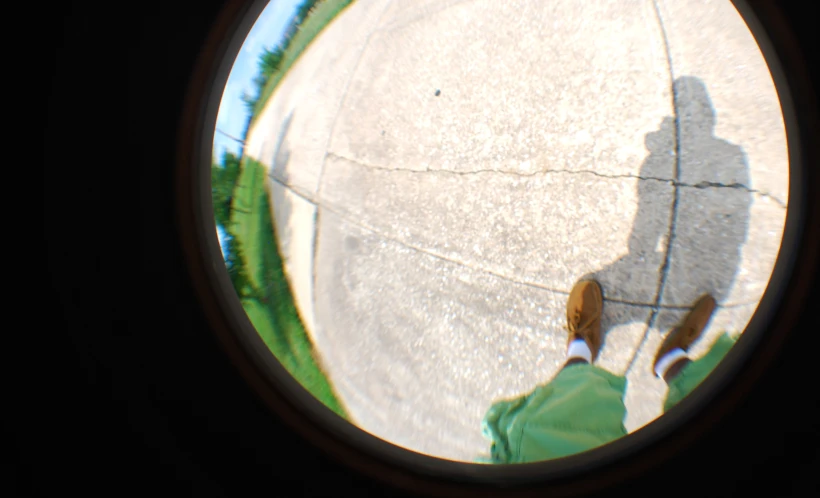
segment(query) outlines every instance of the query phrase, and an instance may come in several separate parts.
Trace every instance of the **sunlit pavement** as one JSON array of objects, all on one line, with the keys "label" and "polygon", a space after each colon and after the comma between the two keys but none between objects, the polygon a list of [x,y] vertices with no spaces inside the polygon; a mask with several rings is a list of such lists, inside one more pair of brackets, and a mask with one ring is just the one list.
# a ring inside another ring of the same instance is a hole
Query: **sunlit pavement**
[{"label": "sunlit pavement", "polygon": [[472,460],[488,451],[479,422],[493,400],[520,395],[551,379],[566,358],[565,302],[575,281],[591,275],[603,284],[605,343],[598,365],[628,377],[626,428],[636,430],[659,416],[666,386],[651,375],[651,361],[662,338],[700,294],[711,291],[721,305],[693,356],[701,355],[722,330],[743,330],[764,292],[777,255],[788,202],[787,150],[779,103],[760,50],[729,1],[678,0],[601,2],[357,0],[318,37],[286,77],[248,137],[247,154],[269,165],[278,235],[298,305],[328,374],[354,421],[367,431],[396,444],[440,457]]}]

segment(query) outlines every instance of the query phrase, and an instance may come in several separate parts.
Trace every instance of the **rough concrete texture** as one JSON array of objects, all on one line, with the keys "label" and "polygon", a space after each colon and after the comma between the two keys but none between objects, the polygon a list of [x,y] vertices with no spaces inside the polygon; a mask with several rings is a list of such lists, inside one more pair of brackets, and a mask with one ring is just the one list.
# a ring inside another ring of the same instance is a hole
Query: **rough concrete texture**
[{"label": "rough concrete texture", "polygon": [[358,0],[344,10],[344,14],[330,23],[290,69],[248,134],[246,153],[270,167],[274,177],[311,198],[316,192],[327,147],[347,85],[370,35],[377,26],[387,2]]},{"label": "rough concrete texture", "polygon": [[[510,1],[506,2],[464,1],[437,7],[435,14],[415,17],[374,33],[350,84],[329,150],[361,163],[412,170],[505,171],[527,174],[548,170],[591,170],[601,174],[636,174],[645,153],[643,135],[656,127],[660,116],[672,114],[672,102],[662,35],[649,2],[638,3],[624,16],[621,4],[608,2],[582,3],[573,0],[561,2]],[[609,104],[599,105],[603,97]]]},{"label": "rough concrete texture", "polygon": [[[500,172],[463,173],[376,169],[334,156],[329,156],[323,181],[322,199],[323,204],[339,211],[387,237],[465,265],[482,268],[509,279],[567,293],[580,276],[578,269],[607,268],[595,275],[607,289],[607,297],[641,303],[653,303],[664,255],[662,240],[668,228],[668,218],[648,215],[638,226],[632,222],[641,206],[648,210],[661,208],[669,213],[674,188],[663,182],[642,182],[633,178],[609,178],[589,173],[570,174],[540,173],[525,176]],[[598,201],[602,198],[610,199],[606,204]]]},{"label": "rough concrete texture", "polygon": [[[316,298],[317,321],[316,342],[322,345],[328,372],[356,423],[371,432],[406,447],[454,460],[476,456],[488,448],[479,431],[488,400],[519,396],[553,377],[563,361],[568,336],[562,332],[566,318],[566,295],[513,282],[479,270],[422,252],[385,238],[324,208],[320,217]],[[609,302],[602,322],[609,331],[600,365],[622,374],[628,366],[622,357],[636,353],[644,328],[632,322],[647,320],[647,309]]]},{"label": "rough concrete texture", "polygon": [[356,424],[369,433],[412,450],[446,458],[471,461],[488,450],[479,422],[492,401],[521,395],[552,378],[566,358],[565,298],[578,278],[593,277],[603,283],[605,343],[597,364],[628,379],[626,427],[633,432],[660,416],[666,384],[652,375],[651,362],[664,336],[702,292],[712,292],[721,305],[693,356],[703,354],[722,328],[743,331],[766,288],[779,249],[788,198],[788,166],[785,137],[777,96],[760,51],[730,1],[675,0],[598,2],[358,0],[320,34],[288,74],[250,132],[247,151],[269,167],[280,244],[297,301],[328,374]]}]

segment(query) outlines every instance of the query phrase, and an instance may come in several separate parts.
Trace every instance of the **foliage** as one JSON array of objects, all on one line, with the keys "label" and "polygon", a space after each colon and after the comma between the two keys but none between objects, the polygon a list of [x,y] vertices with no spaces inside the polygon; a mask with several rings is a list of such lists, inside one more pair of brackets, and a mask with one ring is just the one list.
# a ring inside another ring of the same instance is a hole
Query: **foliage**
[{"label": "foliage", "polygon": [[221,164],[214,164],[211,169],[211,186],[212,198],[216,223],[224,229],[228,228],[231,212],[231,208],[233,193],[240,171],[240,162],[237,156],[229,152],[225,152],[222,157]]},{"label": "foliage", "polygon": [[306,19],[310,12],[319,1],[320,0],[306,0],[299,6],[296,13],[294,22],[297,24],[300,24]]},{"label": "foliage", "polygon": [[259,67],[259,74],[263,76],[266,82],[271,75],[278,70],[282,61],[284,54],[284,48],[280,46],[269,49],[266,48],[260,57],[258,65]]},{"label": "foliage", "polygon": [[[239,158],[227,151],[211,171],[213,204],[216,222],[226,233],[225,263],[232,283],[249,318],[269,349],[301,385],[342,418],[348,417],[324,371],[299,315],[284,268],[271,211],[264,166],[248,157]],[[306,0],[299,7],[286,37],[280,45],[264,51],[257,64],[258,73],[254,80],[255,94],[243,94],[242,100],[249,111],[248,126],[286,73],[309,44],[328,23],[353,0]]]},{"label": "foliage", "polygon": [[276,235],[275,222],[271,217],[270,193],[267,187],[265,166],[247,157],[242,159],[242,166],[234,196],[234,208],[231,215],[230,225],[232,237],[228,244],[228,258],[226,262],[232,281],[250,321],[272,353],[301,385],[341,417],[346,418],[346,413],[325,373],[321,368],[319,360],[299,314],[286,274]]},{"label": "foliage", "polygon": [[329,23],[345,8],[354,0],[305,0],[297,9],[287,35],[280,45],[264,51],[258,62],[258,74],[253,80],[254,91],[253,95],[243,95],[242,100],[253,119],[264,106],[278,84],[290,68],[311,42],[322,30]]},{"label": "foliage", "polygon": [[245,255],[239,240],[227,230],[228,237],[226,243],[226,256],[225,264],[234,288],[241,298],[255,294],[246,269],[245,259]]}]

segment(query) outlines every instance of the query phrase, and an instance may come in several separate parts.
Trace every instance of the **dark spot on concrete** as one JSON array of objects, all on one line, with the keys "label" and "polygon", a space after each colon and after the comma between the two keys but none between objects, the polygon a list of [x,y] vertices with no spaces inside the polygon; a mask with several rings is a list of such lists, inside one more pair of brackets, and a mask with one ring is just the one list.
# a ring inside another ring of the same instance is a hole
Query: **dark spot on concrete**
[{"label": "dark spot on concrete", "polygon": [[382,130],[381,133],[382,136],[386,135],[385,134],[385,130]]},{"label": "dark spot on concrete", "polygon": [[358,239],[354,237],[349,236],[345,238],[345,243],[346,249],[351,250],[349,251],[354,251],[358,249],[360,245],[360,243]]},{"label": "dark spot on concrete", "polygon": [[439,96],[441,92],[438,88],[435,92],[435,96]]}]

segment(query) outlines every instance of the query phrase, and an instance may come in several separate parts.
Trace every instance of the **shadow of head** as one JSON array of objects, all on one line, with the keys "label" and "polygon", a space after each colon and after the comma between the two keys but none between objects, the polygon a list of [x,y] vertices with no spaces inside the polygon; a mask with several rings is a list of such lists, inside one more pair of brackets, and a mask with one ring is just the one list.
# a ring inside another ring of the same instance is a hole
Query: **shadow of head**
[{"label": "shadow of head", "polygon": [[625,254],[605,267],[581,277],[599,281],[605,292],[605,299],[635,304],[634,310],[604,317],[604,322],[615,326],[646,318],[646,309],[689,307],[703,294],[711,294],[722,304],[727,304],[741,264],[742,249],[746,240],[752,195],[749,188],[749,168],[742,148],[714,135],[717,123],[715,110],[705,84],[698,78],[686,76],[674,81],[675,115],[664,117],[656,130],[646,134],[645,143],[649,153],[640,168],[640,178],[636,180],[637,208]]},{"label": "shadow of head", "polygon": [[675,101],[675,108],[678,121],[681,128],[680,135],[692,139],[696,136],[702,135],[710,137],[714,134],[716,123],[716,113],[705,84],[698,77],[684,76],[675,80],[673,84],[673,90]]}]

